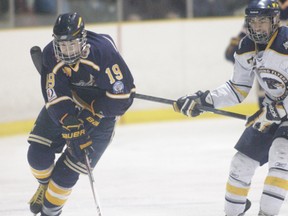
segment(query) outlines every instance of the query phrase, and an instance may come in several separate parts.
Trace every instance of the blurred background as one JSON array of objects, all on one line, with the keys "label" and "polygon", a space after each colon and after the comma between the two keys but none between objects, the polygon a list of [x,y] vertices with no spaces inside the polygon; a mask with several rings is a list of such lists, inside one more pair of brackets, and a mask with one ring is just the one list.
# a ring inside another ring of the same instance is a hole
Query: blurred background
[{"label": "blurred background", "polygon": [[249,0],[171,0],[57,0],[0,0],[0,28],[7,28],[51,25],[54,21],[57,14],[70,11],[77,11],[83,16],[87,23],[99,23],[127,21],[155,20],[160,19],[173,19],[177,18],[181,19],[202,17],[233,16],[238,16],[243,14],[243,9]]},{"label": "blurred background", "polygon": [[[0,0],[0,35],[1,45],[0,90],[0,136],[18,133],[29,132],[40,110],[44,103],[40,87],[40,77],[32,63],[29,51],[31,47],[37,45],[43,49],[52,39],[52,30],[57,16],[62,13],[71,12],[77,12],[83,17],[86,24],[86,29],[101,33],[110,34],[133,74],[138,93],[175,100],[181,96],[201,90],[213,89],[224,83],[231,77],[233,70],[233,64],[225,58],[225,51],[231,40],[242,31],[244,20],[244,9],[249,0],[103,0]],[[171,106],[136,99],[127,113],[121,119],[120,124],[154,121],[178,120],[189,119],[174,111]],[[245,114],[253,113],[257,104],[257,98],[252,92],[244,104],[227,109]],[[207,114],[202,117],[210,116],[217,117],[217,115]]]},{"label": "blurred background", "polygon": [[[0,172],[4,173],[0,179],[0,215],[22,215],[29,211],[26,204],[36,184],[26,163],[27,138],[36,118],[44,103],[40,87],[40,77],[33,65],[29,51],[31,47],[37,45],[43,49],[52,39],[52,29],[58,13],[77,12],[85,19],[86,29],[111,35],[133,74],[138,93],[172,99],[201,90],[213,89],[224,83],[232,76],[233,64],[225,58],[225,52],[232,39],[238,36],[242,29],[244,21],[244,9],[249,0],[57,0],[0,0],[0,39],[1,43],[0,60],[0,144],[2,161],[14,161],[0,165]],[[172,106],[135,99],[133,105],[120,120],[121,127],[117,129],[115,141],[97,167],[96,181],[99,185],[100,198],[106,211],[112,215],[192,215],[202,215],[223,215],[223,193],[229,166],[228,160],[234,153],[233,146],[244,127],[245,121],[219,118],[214,114],[205,114],[193,119],[174,112]],[[65,210],[65,215],[93,215],[94,209],[91,191],[87,183],[87,179],[84,175],[80,182],[80,190],[75,190]],[[257,109],[257,98],[254,89],[244,103],[230,108],[228,110],[249,115]],[[256,214],[264,173],[255,180],[255,193],[252,189],[252,213]],[[287,216],[287,204],[282,211]],[[218,118],[207,121],[201,119],[216,117]],[[212,181],[207,175],[214,176]],[[198,187],[202,187],[200,195]],[[187,122],[176,122],[180,120]]]}]

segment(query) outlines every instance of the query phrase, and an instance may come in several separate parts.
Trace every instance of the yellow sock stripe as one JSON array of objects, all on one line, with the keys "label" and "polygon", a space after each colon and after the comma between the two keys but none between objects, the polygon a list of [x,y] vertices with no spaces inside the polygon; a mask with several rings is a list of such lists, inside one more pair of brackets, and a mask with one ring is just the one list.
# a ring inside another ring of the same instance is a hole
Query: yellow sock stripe
[{"label": "yellow sock stripe", "polygon": [[37,170],[31,167],[30,166],[31,170],[31,171],[34,177],[36,177],[38,179],[44,179],[50,177],[54,167],[54,164],[52,165],[47,169],[45,170]]},{"label": "yellow sock stripe", "polygon": [[226,191],[232,194],[240,196],[247,196],[249,191],[249,188],[241,188],[234,186],[230,185],[232,184],[227,183],[226,186]]},{"label": "yellow sock stripe", "polygon": [[59,186],[55,183],[52,181],[50,181],[48,187],[47,192],[46,190],[45,196],[49,202],[53,204],[54,205],[60,206],[64,205],[68,197],[71,193],[72,189],[70,188],[64,188]]},{"label": "yellow sock stripe", "polygon": [[278,178],[279,177],[268,176],[265,181],[265,185],[275,186],[276,187],[286,190],[288,190],[288,181],[284,179]]},{"label": "yellow sock stripe", "polygon": [[66,188],[59,186],[53,181],[51,180],[49,183],[48,188],[49,186],[49,189],[58,194],[60,194],[64,196],[67,196],[71,194],[72,189],[70,188]]}]

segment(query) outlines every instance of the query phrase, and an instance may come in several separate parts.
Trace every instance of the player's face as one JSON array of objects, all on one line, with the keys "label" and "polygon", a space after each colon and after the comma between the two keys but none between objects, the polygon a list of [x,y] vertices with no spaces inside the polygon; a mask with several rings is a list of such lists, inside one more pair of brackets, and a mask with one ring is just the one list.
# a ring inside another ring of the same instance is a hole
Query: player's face
[{"label": "player's face", "polygon": [[253,31],[254,33],[259,34],[266,34],[268,35],[271,31],[271,21],[269,17],[254,17],[249,19],[248,23],[250,27]]},{"label": "player's face", "polygon": [[72,56],[79,55],[81,51],[81,46],[79,42],[79,39],[74,39],[76,40],[68,41],[63,41],[59,42],[59,47],[62,54],[66,56]]}]

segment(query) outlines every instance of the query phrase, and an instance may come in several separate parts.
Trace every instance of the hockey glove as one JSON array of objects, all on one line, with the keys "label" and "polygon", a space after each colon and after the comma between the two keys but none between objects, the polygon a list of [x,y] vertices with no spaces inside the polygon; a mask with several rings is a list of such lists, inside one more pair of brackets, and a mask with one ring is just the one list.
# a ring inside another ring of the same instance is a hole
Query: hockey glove
[{"label": "hockey glove", "polygon": [[84,125],[94,126],[94,127],[98,126],[100,122],[102,117],[104,116],[101,115],[96,113],[94,114],[88,110],[84,109],[83,109],[79,115],[78,117],[84,121]]},{"label": "hockey glove", "polygon": [[93,152],[92,141],[89,135],[87,134],[82,121],[78,119],[74,116],[68,116],[63,120],[63,124],[62,129],[63,127],[62,137],[66,140],[67,148],[67,149],[71,155],[75,158],[80,161],[83,161],[85,156],[84,154]]},{"label": "hockey glove", "polygon": [[210,107],[214,108],[214,107],[211,95],[210,96],[210,91],[204,91],[206,92],[199,91],[192,95],[190,95],[184,96],[180,98],[175,102],[174,101],[173,107],[176,112],[180,112],[185,115],[191,117],[195,117],[201,114],[204,111],[199,110],[197,107],[197,105],[207,106]]},{"label": "hockey glove", "polygon": [[273,103],[267,105],[248,118],[245,126],[248,127],[252,126],[254,128],[263,133],[267,132],[270,128],[271,126],[280,124],[281,123],[281,119],[287,116],[287,114],[282,104],[279,104]]},{"label": "hockey glove", "polygon": [[85,107],[81,112],[78,117],[84,121],[84,125],[89,127],[90,126],[98,126],[101,120],[104,116],[98,113],[94,110],[95,100],[93,100],[89,107]]}]

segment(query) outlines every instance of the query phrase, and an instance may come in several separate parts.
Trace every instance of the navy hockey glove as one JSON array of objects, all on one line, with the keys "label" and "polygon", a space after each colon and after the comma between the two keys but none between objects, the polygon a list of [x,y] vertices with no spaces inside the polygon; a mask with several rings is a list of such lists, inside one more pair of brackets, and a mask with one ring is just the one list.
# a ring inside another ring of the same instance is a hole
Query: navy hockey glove
[{"label": "navy hockey glove", "polygon": [[190,95],[187,95],[180,98],[175,102],[174,101],[173,107],[176,112],[180,112],[185,115],[191,117],[195,117],[201,114],[204,111],[199,110],[197,107],[197,105],[207,106],[213,108],[215,108],[214,107],[211,95],[209,90],[205,91],[206,92],[199,91],[194,94]]},{"label": "navy hockey glove", "polygon": [[92,141],[89,135],[87,134],[82,121],[78,119],[74,116],[67,116],[63,121],[62,129],[63,127],[62,137],[66,140],[67,148],[70,154],[75,158],[80,161],[83,161],[85,156],[85,152],[89,153],[93,152]]},{"label": "navy hockey glove", "polygon": [[259,131],[264,133],[268,131],[272,125],[276,125],[281,123],[282,118],[286,117],[287,115],[286,111],[282,104],[280,104],[273,103],[265,106],[254,114],[248,118],[245,127],[250,127],[251,126]]}]

